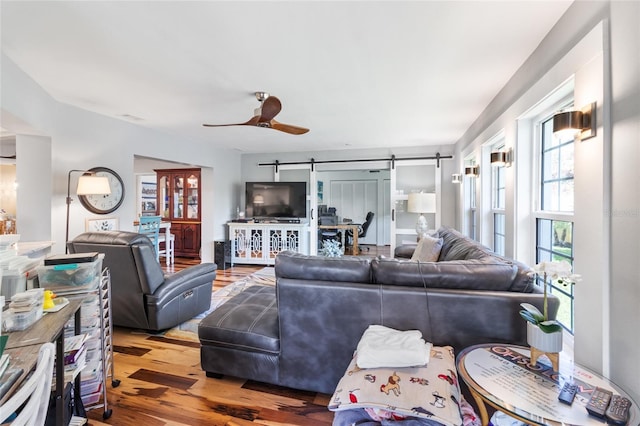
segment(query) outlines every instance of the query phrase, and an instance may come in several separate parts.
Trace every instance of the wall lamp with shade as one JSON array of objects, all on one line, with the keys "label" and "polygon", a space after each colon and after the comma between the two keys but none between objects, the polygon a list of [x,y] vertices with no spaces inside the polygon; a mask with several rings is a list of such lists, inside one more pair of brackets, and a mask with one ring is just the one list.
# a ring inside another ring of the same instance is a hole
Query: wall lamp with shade
[{"label": "wall lamp with shade", "polygon": [[413,213],[420,213],[416,225],[416,232],[418,236],[418,240],[422,239],[423,237],[427,235],[428,227],[427,221],[424,215],[426,213],[436,213],[436,193],[428,193],[420,192],[418,193],[410,193],[408,196],[408,200],[407,211]]},{"label": "wall lamp with shade", "polygon": [[253,204],[264,204],[264,198],[262,195],[258,194],[254,196],[253,200]]},{"label": "wall lamp with shade", "polygon": [[511,148],[505,151],[499,151],[490,153],[490,162],[492,166],[501,167],[511,167],[513,160],[513,152]]},{"label": "wall lamp with shade", "polygon": [[101,195],[110,194],[111,190],[107,176],[97,176],[95,172],[84,170],[70,170],[68,174],[66,205],[66,220],[65,253],[68,253],[67,243],[69,240],[69,231],[70,205],[72,201],[70,190],[71,175],[76,172],[79,173],[84,173],[79,177],[76,192],[77,195]]},{"label": "wall lamp with shade", "polygon": [[465,173],[463,173],[467,176],[478,177],[479,175],[479,167],[480,166],[477,165],[473,166],[465,167]]},{"label": "wall lamp with shade", "polygon": [[555,114],[553,118],[553,129],[554,135],[562,135],[567,132],[566,138],[575,138],[578,134],[580,140],[585,140],[596,136],[596,130],[597,126],[596,117],[596,102],[593,102],[579,111],[564,111]]},{"label": "wall lamp with shade", "polygon": [[462,182],[462,174],[461,174],[455,173],[457,174],[452,174],[452,183],[457,184],[461,184]]}]

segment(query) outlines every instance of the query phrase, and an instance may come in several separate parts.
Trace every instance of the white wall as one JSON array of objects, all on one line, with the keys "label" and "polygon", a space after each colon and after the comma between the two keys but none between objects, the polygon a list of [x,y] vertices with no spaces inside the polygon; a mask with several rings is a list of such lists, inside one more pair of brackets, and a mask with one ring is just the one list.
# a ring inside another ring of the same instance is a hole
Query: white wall
[{"label": "white wall", "polygon": [[[20,222],[25,221],[32,215],[39,220],[51,222],[51,230],[42,229],[30,237],[34,240],[55,240],[54,253],[64,252],[67,175],[69,170],[103,166],[115,170],[124,180],[126,194],[122,206],[110,216],[118,216],[121,230],[134,230],[133,222],[136,218],[136,182],[134,170],[134,156],[162,159],[202,167],[202,260],[210,262],[213,258],[213,241],[225,238],[225,222],[231,218],[237,201],[231,188],[240,184],[240,153],[233,151],[220,149],[213,144],[150,130],[144,127],[93,113],[56,102],[4,55],[1,64],[2,92],[1,105],[3,127],[20,135],[35,134],[49,136],[51,141],[50,160],[43,165],[30,168],[29,175],[37,185],[32,185],[28,193],[35,191],[49,202],[44,209],[38,204],[18,212]],[[84,231],[85,218],[93,216],[81,206],[76,197],[72,196],[70,238]],[[25,146],[18,146],[20,157],[24,158],[39,151],[30,145]],[[72,193],[77,181],[77,174],[72,175]],[[18,121],[24,125],[14,127],[10,124]]]},{"label": "white wall", "polygon": [[640,161],[640,2],[616,1],[611,3],[610,29],[611,68],[605,68],[605,81],[611,92],[610,128],[611,146],[611,204],[608,213],[611,229],[609,256],[611,260],[610,275],[610,338],[608,342],[611,348],[611,377],[634,393],[636,403],[640,402],[640,328],[640,250]]},{"label": "white wall", "polygon": [[51,159],[51,140],[47,137],[31,135],[16,135],[16,157],[20,159],[16,167],[16,177],[19,185],[17,193],[17,227],[22,241],[50,240],[52,225],[49,214],[52,198],[52,179],[42,179],[43,175],[51,175],[52,164]]},{"label": "white wall", "polygon": [[[593,100],[598,100],[598,137],[576,144],[575,240],[576,272],[583,274],[584,280],[576,285],[575,358],[578,362],[604,374],[630,393],[636,401],[640,401],[640,344],[640,284],[640,192],[638,188],[640,180],[639,156],[640,114],[640,41],[638,26],[640,19],[640,2],[575,2],[545,39],[455,146],[460,168],[464,153],[480,152],[481,144],[504,128],[508,146],[514,146],[524,132],[517,127],[518,119],[537,102],[575,74],[574,95],[577,107]],[[531,250],[523,254],[523,240],[531,244],[531,237],[526,230],[530,225],[521,222],[517,214],[518,205],[524,204],[513,200],[507,232],[515,242],[512,251],[525,256],[524,261],[530,263]],[[517,153],[514,167],[507,169],[507,191],[517,187],[520,175],[518,161],[524,158]],[[457,225],[461,225],[463,212],[459,208],[456,215]],[[522,199],[531,195],[521,192],[514,197]]]}]

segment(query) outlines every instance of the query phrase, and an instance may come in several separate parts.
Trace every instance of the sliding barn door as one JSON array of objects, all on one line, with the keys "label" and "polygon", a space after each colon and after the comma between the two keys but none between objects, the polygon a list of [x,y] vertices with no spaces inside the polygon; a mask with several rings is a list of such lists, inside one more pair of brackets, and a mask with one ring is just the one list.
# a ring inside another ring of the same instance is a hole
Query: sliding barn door
[{"label": "sliding barn door", "polygon": [[307,202],[306,217],[301,221],[308,224],[307,230],[308,234],[306,240],[310,244],[301,252],[313,255],[317,254],[317,205],[316,190],[317,184],[315,169],[309,164],[295,164],[291,165],[281,165],[274,170],[274,181],[279,182],[289,182],[302,181],[307,182]]},{"label": "sliding barn door", "polygon": [[441,218],[441,181],[442,169],[435,160],[428,160],[411,160],[395,161],[390,170],[390,189],[391,227],[390,232],[391,242],[390,246],[392,256],[396,247],[403,244],[417,242],[415,227],[419,214],[415,212],[409,212],[407,207],[408,194],[412,192],[427,192],[436,194],[436,213],[425,214],[430,231],[436,230],[440,226]]},{"label": "sliding barn door", "polygon": [[378,216],[378,184],[377,180],[331,180],[329,207],[335,207],[340,220],[341,221],[346,218],[360,224],[364,222],[367,214],[370,211],[376,214],[364,238],[358,240],[358,244],[378,244],[377,226]]}]

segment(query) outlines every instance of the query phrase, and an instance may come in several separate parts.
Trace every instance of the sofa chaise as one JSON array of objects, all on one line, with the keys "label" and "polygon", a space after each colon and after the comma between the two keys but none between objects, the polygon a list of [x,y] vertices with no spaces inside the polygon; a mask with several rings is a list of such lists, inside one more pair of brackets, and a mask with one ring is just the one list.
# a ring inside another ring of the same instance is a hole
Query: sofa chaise
[{"label": "sofa chaise", "polygon": [[[526,323],[519,315],[520,303],[526,302],[542,308],[543,295],[529,274],[530,270],[523,264],[494,255],[490,250],[449,228],[444,228],[439,231],[443,241],[440,260],[436,262],[422,262],[393,258],[353,256],[331,258],[283,252],[277,256],[275,266],[276,286],[253,285],[235,296],[200,321],[198,333],[201,344],[201,366],[208,376],[230,375],[310,391],[332,393],[350,361],[357,343],[368,325],[377,324],[401,330],[419,329],[427,341],[439,346],[451,346],[457,351],[470,345],[487,342],[526,344]],[[555,317],[560,301],[552,294],[549,298],[549,316]]]}]

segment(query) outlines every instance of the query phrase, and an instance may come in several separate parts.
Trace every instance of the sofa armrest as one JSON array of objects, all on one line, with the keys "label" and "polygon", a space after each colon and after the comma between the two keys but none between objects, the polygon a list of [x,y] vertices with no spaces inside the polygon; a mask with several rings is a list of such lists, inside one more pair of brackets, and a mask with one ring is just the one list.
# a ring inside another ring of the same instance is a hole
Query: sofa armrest
[{"label": "sofa armrest", "polygon": [[417,244],[404,244],[395,248],[394,253],[394,257],[396,258],[411,259],[415,250],[417,246]]},{"label": "sofa armrest", "polygon": [[170,275],[165,275],[165,281],[158,287],[154,293],[146,296],[147,303],[161,305],[186,291],[194,288],[206,283],[210,283],[213,289],[213,282],[216,276],[217,265],[214,263],[204,263],[192,266]]}]

